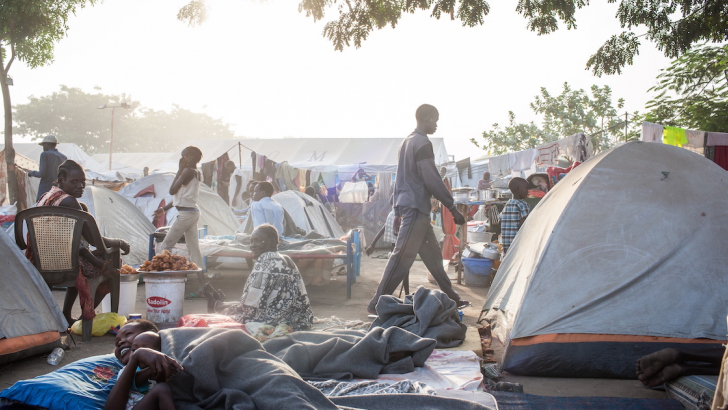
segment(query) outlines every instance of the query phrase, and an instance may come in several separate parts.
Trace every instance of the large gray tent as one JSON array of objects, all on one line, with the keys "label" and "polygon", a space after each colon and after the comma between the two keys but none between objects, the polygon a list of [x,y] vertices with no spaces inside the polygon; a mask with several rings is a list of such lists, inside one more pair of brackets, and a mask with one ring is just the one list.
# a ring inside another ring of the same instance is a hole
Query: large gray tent
[{"label": "large gray tent", "polygon": [[0,278],[3,284],[0,288],[0,364],[32,355],[47,352],[60,345],[59,332],[64,332],[68,325],[48,286],[35,268],[26,258],[8,234],[0,231],[0,256],[3,261],[3,266],[0,270]]},{"label": "large gray tent", "polygon": [[123,262],[130,265],[142,264],[148,257],[148,246],[149,236],[156,229],[143,213],[131,202],[126,198],[119,194],[106,188],[88,185],[79,201],[84,203],[89,207],[89,211],[95,218],[102,236],[110,238],[120,238],[129,242],[131,250],[129,254],[122,256]]},{"label": "large gray tent", "polygon": [[636,358],[667,346],[679,346],[686,349],[705,347],[726,340],[728,305],[728,234],[728,173],[714,163],[690,151],[664,144],[633,142],[615,148],[591,159],[576,168],[551,191],[532,212],[519,232],[496,276],[485,303],[486,316],[494,325],[494,334],[507,345],[503,369],[518,374],[572,377],[609,377],[634,378]]}]

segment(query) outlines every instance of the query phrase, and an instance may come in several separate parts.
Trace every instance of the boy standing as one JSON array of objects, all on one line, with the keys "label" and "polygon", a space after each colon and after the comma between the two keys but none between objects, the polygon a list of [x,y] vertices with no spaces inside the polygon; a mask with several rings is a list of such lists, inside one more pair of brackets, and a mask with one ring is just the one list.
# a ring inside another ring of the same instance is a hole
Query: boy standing
[{"label": "boy standing", "polygon": [[510,180],[508,186],[514,197],[507,202],[500,216],[501,226],[501,242],[504,256],[505,256],[518,231],[527,217],[530,211],[530,207],[524,200],[528,195],[528,183],[524,178],[516,177]]}]

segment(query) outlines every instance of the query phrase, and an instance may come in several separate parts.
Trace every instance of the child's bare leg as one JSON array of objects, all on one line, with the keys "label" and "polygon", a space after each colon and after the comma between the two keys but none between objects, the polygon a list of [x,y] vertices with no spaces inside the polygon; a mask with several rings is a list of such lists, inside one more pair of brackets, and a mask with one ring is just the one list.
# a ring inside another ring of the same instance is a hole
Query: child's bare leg
[{"label": "child's bare leg", "polygon": [[158,383],[152,390],[147,393],[141,401],[134,406],[134,410],[175,410],[171,389],[169,387],[166,383]]}]

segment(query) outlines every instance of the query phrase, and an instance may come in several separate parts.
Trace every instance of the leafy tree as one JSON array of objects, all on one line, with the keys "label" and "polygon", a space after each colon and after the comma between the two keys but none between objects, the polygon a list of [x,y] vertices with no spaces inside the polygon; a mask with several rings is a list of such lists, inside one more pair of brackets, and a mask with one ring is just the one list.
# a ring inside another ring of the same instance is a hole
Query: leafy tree
[{"label": "leafy tree", "polygon": [[[608,86],[600,87],[596,85],[591,86],[591,95],[582,89],[574,90],[565,82],[561,94],[553,97],[546,88],[541,88],[541,92],[530,105],[532,112],[544,116],[540,127],[533,122],[526,124],[516,122],[515,114],[509,110],[509,125],[502,129],[499,124],[493,124],[492,130],[483,132],[484,143],[482,145],[474,138],[470,140],[476,145],[496,155],[536,147],[545,143],[578,133],[583,132],[590,136],[597,151],[608,148],[616,139],[624,139],[623,129],[624,121],[623,117],[619,116],[617,110],[624,108],[624,100],[619,98],[615,107],[612,101],[612,89]],[[628,138],[635,138],[635,130],[628,134]]]},{"label": "leafy tree", "polygon": [[646,121],[707,131],[728,132],[728,45],[713,47],[703,45],[686,53],[673,61],[669,67],[661,71],[657,78],[658,83],[648,91],[659,93],[646,106],[650,110],[646,115]]},{"label": "leafy tree", "polygon": [[[702,41],[721,42],[728,40],[728,0],[621,0],[616,16],[626,30],[608,39],[587,61],[587,66],[597,76],[604,74],[619,74],[627,64],[631,65],[640,47],[640,37],[646,37],[670,58],[678,57]],[[325,24],[323,34],[338,51],[353,44],[357,49],[373,30],[388,26],[395,27],[404,13],[413,13],[419,10],[429,11],[431,16],[439,19],[444,15],[461,21],[464,26],[472,27],[483,23],[490,10],[489,2],[481,0],[301,0],[298,9],[316,21],[324,19],[327,9],[339,14],[337,18]],[[558,30],[560,21],[569,29],[577,29],[575,12],[589,4],[588,0],[519,0],[515,11],[528,19],[527,28],[543,36]],[[177,18],[191,25],[200,24],[206,17],[205,0],[194,0],[180,10]],[[633,30],[642,26],[646,27],[647,32],[638,36]]]},{"label": "leafy tree", "polygon": [[110,111],[96,109],[103,104],[116,104],[127,102],[131,109],[116,109],[114,129],[114,151],[125,152],[173,151],[186,141],[192,139],[225,139],[234,138],[234,134],[228,124],[202,113],[196,113],[175,105],[170,112],[146,108],[126,94],[116,95],[103,94],[97,87],[96,93],[86,93],[77,88],[62,86],[59,91],[47,96],[38,97],[30,96],[29,103],[15,106],[16,133],[31,136],[37,140],[50,133],[57,135],[61,141],[75,143],[89,153],[108,152],[110,132]]},{"label": "leafy tree", "polygon": [[[5,126],[4,130],[5,146],[5,155],[9,173],[13,172],[15,155],[12,143],[12,109],[8,84],[8,73],[15,59],[23,62],[31,68],[39,67],[52,62],[54,45],[58,41],[65,36],[69,28],[67,24],[68,17],[78,9],[85,7],[86,3],[94,4],[95,0],[1,0],[0,5],[0,87],[2,91],[4,106]],[[18,194],[15,178],[7,178],[10,204],[17,200]]]}]

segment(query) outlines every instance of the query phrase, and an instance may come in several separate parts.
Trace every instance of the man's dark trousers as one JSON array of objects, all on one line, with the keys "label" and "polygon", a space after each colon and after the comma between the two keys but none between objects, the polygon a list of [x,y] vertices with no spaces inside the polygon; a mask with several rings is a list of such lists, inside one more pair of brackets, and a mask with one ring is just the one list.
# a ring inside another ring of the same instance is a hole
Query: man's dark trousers
[{"label": "man's dark trousers", "polygon": [[400,208],[401,224],[395,247],[386,267],[379,285],[376,294],[369,304],[369,309],[374,310],[381,295],[391,295],[408,274],[418,252],[427,269],[437,282],[441,290],[456,302],[460,301],[459,295],[453,288],[443,266],[442,253],[430,222],[429,215],[424,214],[413,208]]}]

